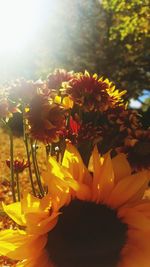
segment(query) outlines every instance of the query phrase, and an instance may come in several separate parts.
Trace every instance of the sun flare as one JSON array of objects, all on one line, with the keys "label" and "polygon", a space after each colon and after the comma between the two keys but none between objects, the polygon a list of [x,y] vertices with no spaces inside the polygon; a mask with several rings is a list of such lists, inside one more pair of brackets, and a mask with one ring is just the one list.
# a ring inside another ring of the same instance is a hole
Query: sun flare
[{"label": "sun flare", "polygon": [[40,1],[31,0],[33,1],[25,0],[27,1],[21,0],[0,0],[0,54],[7,55],[5,54],[10,54],[19,50],[25,47],[34,37],[38,29],[39,20],[40,12]]}]

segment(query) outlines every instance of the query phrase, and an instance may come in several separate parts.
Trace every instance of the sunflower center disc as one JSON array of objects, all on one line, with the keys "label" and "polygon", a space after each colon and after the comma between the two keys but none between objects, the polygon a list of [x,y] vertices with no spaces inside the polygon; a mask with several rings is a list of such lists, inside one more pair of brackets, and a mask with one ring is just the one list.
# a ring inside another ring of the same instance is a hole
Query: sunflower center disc
[{"label": "sunflower center disc", "polygon": [[78,200],[74,200],[67,206],[63,208],[57,224],[53,230],[49,232],[48,238],[47,249],[49,253],[50,257],[52,261],[56,267],[116,267],[119,260],[121,250],[126,240],[126,236],[127,226],[118,219],[115,211],[107,207],[108,206]]}]

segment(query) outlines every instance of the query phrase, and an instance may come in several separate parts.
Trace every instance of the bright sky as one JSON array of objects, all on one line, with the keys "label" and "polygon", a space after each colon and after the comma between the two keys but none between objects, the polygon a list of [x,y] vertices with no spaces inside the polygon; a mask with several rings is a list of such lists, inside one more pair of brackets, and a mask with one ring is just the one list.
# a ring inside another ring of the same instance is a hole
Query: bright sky
[{"label": "bright sky", "polygon": [[[137,109],[140,108],[142,104],[141,105],[140,101],[133,99],[131,99],[130,102],[130,107],[133,108]],[[141,96],[139,98],[143,103],[147,97],[148,99],[150,96],[150,92],[146,90],[143,90],[143,92]]]}]

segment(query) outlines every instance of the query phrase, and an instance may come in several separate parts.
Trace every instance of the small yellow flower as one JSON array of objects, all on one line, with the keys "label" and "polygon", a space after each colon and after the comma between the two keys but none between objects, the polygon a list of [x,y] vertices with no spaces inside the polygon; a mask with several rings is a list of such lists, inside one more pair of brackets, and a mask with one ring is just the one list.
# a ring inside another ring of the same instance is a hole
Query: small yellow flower
[{"label": "small yellow flower", "polygon": [[54,103],[62,105],[65,109],[69,109],[73,107],[73,102],[69,96],[62,97],[57,95],[56,97],[55,95],[54,102]]}]

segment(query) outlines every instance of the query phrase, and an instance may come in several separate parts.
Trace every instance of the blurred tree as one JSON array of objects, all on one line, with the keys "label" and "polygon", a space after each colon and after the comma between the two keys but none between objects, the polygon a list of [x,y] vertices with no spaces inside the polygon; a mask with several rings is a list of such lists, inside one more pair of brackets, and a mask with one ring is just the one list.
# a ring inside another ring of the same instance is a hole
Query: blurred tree
[{"label": "blurred tree", "polygon": [[[94,1],[84,0],[82,1],[78,0],[72,1],[66,0],[62,1],[60,0],[56,0],[53,9],[53,14],[55,14],[55,18],[52,20],[51,14],[49,19],[48,24],[43,34],[44,38],[42,39],[39,53],[40,57],[39,62],[39,67],[42,66],[44,71],[50,67],[50,69],[63,67],[69,70],[82,71],[86,69],[91,72],[99,72],[100,64],[103,60],[104,56],[104,50],[103,52],[105,30],[104,13],[101,9],[101,7],[98,0]],[[46,52],[43,57],[42,51],[46,48]],[[41,60],[43,61],[41,66]],[[39,71],[40,74],[40,68]]]},{"label": "blurred tree", "polygon": [[[150,5],[149,0],[135,0],[131,1],[119,0],[103,0],[102,2],[105,12],[106,10],[107,19],[111,21],[109,29],[109,50],[113,51],[112,55],[117,57],[118,64],[114,65],[114,72],[112,75],[113,79],[118,81],[123,87],[127,88],[128,92],[128,96],[136,98],[140,95],[142,90],[145,89],[150,90],[150,67],[149,63],[150,53]],[[114,60],[111,61],[115,62]]]},{"label": "blurred tree", "polygon": [[115,39],[119,36],[120,39],[123,40],[130,35],[132,35],[135,41],[136,40],[141,40],[146,34],[148,38],[149,36],[150,38],[150,25],[149,21],[150,17],[150,4],[149,0],[134,0],[130,1],[120,0],[102,0],[102,4],[105,10],[106,10],[112,14],[112,22],[113,22],[110,28],[110,39]]}]

